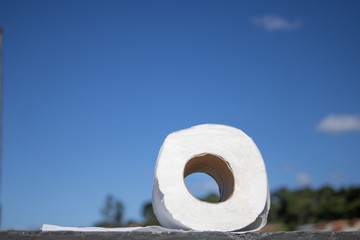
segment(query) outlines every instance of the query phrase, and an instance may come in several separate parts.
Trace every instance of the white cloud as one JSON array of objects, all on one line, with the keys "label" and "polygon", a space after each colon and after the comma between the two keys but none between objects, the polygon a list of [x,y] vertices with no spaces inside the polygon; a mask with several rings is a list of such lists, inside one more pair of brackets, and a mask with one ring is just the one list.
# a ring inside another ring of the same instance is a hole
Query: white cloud
[{"label": "white cloud", "polygon": [[303,185],[308,185],[310,184],[312,180],[310,176],[306,173],[304,172],[299,172],[296,177],[296,180],[298,184]]},{"label": "white cloud", "polygon": [[303,25],[303,21],[301,19],[297,19],[294,21],[290,21],[286,19],[279,16],[273,15],[264,15],[266,16],[259,17],[255,17],[251,18],[251,22],[255,25],[257,25],[262,27],[267,31],[281,31],[279,30],[290,31],[295,30],[299,28]]},{"label": "white cloud", "polygon": [[344,178],[346,178],[344,173],[339,171],[335,172],[333,172],[329,177],[329,181],[333,183],[337,182],[341,182],[342,181],[346,179]]},{"label": "white cloud", "polygon": [[356,131],[360,131],[360,115],[330,115],[326,117],[319,123],[318,128],[318,130],[329,133],[338,133]]}]

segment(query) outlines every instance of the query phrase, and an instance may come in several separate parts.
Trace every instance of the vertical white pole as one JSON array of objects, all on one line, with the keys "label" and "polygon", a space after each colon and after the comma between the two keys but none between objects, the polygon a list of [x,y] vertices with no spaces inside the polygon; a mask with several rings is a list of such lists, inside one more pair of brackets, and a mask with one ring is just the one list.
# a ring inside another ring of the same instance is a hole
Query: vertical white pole
[{"label": "vertical white pole", "polygon": [[0,29],[0,230],[2,227],[2,207],[1,203],[2,203],[1,199],[2,175],[2,40],[3,32],[1,28]]}]

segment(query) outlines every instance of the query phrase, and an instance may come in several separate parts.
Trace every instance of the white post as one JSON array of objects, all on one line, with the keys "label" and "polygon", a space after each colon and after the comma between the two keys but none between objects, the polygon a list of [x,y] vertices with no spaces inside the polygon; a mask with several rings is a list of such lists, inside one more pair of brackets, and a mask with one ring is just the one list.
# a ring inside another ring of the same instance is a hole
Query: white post
[{"label": "white post", "polygon": [[3,32],[1,28],[0,29],[0,230],[2,226],[2,211],[1,200],[2,174],[2,40]]}]

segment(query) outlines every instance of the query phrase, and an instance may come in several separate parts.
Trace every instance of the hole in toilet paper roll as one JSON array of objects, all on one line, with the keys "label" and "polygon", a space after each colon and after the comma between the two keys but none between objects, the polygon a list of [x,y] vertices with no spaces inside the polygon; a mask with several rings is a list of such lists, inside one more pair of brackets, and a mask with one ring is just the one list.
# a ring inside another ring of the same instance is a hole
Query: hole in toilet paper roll
[{"label": "hole in toilet paper roll", "polygon": [[189,175],[184,179],[186,186],[187,187],[189,192],[195,197],[203,201],[215,203],[219,202],[220,198],[219,188],[215,180],[209,175],[204,173],[197,172]]},{"label": "hole in toilet paper roll", "polygon": [[213,178],[216,182],[219,188],[220,198],[219,202],[225,201],[231,197],[233,193],[234,189],[234,177],[230,166],[224,159],[219,156],[212,154],[207,153],[203,153],[195,156],[189,160],[185,166],[184,171],[184,176],[183,174],[184,180],[188,176],[194,173],[203,173],[207,174]]}]

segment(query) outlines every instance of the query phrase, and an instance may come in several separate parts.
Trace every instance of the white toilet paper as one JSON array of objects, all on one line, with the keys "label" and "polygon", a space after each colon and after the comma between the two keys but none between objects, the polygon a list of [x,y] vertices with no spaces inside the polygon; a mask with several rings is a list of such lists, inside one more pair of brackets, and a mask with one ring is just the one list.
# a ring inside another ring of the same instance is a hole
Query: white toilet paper
[{"label": "white toilet paper", "polygon": [[[152,201],[155,214],[162,226],[175,229],[185,229],[219,231],[237,231],[244,232],[260,230],[266,223],[270,202],[266,170],[261,154],[252,139],[240,130],[229,126],[213,124],[205,124],[172,133],[165,139],[158,156],[155,172]],[[184,180],[186,176],[196,172],[202,172],[211,175],[219,186],[220,198],[220,203],[210,203],[202,201],[193,196],[187,188]]]}]

